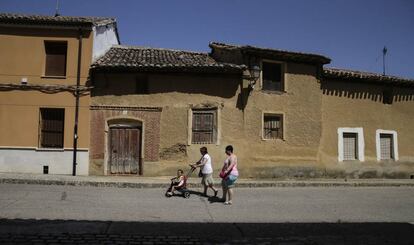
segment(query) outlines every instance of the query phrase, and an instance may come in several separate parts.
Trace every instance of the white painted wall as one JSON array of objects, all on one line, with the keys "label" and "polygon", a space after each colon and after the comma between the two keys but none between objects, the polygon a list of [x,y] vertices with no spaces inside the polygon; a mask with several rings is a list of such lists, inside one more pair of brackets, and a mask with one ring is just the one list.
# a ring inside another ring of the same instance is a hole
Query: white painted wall
[{"label": "white painted wall", "polygon": [[[0,172],[19,173],[28,173],[43,174],[43,165],[49,165],[49,174],[72,174],[73,150],[52,151],[38,150],[31,148],[26,149],[22,148],[14,149],[4,148],[0,150]],[[87,150],[78,150],[77,155],[77,175],[88,175],[88,168],[89,154]]]},{"label": "white painted wall", "polygon": [[110,25],[96,26],[93,29],[94,36],[93,39],[93,47],[92,62],[96,61],[97,59],[103,55],[109,50],[111,46],[120,44],[119,43],[119,41],[117,35],[116,36],[115,25],[113,24],[108,24]]}]

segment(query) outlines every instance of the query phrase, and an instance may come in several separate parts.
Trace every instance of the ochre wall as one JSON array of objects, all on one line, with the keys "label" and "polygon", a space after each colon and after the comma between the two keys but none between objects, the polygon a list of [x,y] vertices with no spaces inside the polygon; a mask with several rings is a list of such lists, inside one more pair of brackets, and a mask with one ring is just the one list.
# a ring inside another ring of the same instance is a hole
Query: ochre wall
[{"label": "ochre wall", "polygon": [[[323,129],[321,139],[321,144],[319,158],[331,176],[336,176],[341,177],[345,176],[356,177],[390,177],[397,178],[402,177],[406,178],[414,173],[414,122],[414,88],[393,86],[394,95],[392,104],[384,104],[382,101],[382,91],[386,88],[380,85],[365,83],[358,83],[347,81],[338,81],[328,80],[321,83],[322,103],[322,111]],[[365,146],[365,162],[353,161],[338,162],[338,136],[337,129],[340,127],[363,127]],[[376,156],[376,129],[391,130],[396,130],[398,137],[399,161],[378,162]]]},{"label": "ochre wall", "polygon": [[[45,28],[22,28],[0,27],[0,83],[4,84],[8,83],[19,84],[22,78],[27,78],[29,84],[70,85],[76,85],[78,53],[78,32],[74,30],[61,30]],[[2,90],[0,98],[0,136],[0,147],[38,147],[39,113],[39,108],[65,108],[65,125],[64,148],[73,148],[73,135],[75,107],[75,98],[71,93],[63,92],[53,94],[37,91],[26,91],[16,90],[6,91]],[[67,41],[68,46],[67,57],[66,77],[60,79],[44,77],[45,56],[44,41]],[[79,132],[78,148],[88,148],[89,142],[89,95],[80,99]],[[89,68],[92,58],[92,36],[89,31],[84,34],[82,50],[81,85],[85,85],[88,76]]]}]

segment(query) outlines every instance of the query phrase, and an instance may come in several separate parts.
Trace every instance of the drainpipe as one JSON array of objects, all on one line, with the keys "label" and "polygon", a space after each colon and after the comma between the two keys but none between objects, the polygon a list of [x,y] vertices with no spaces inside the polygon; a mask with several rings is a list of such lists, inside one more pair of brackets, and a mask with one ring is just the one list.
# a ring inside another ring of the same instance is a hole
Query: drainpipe
[{"label": "drainpipe", "polygon": [[77,155],[77,149],[78,131],[78,127],[79,107],[79,90],[80,84],[81,68],[81,64],[82,44],[82,29],[79,29],[78,46],[78,54],[77,75],[77,79],[75,95],[76,104],[75,107],[75,114],[74,133],[73,154],[73,171],[71,175],[76,176]]}]

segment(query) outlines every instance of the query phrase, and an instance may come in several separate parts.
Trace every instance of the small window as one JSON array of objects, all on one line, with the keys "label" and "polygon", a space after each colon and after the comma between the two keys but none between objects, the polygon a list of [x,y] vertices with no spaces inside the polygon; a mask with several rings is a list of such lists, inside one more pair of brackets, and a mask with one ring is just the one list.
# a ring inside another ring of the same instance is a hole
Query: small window
[{"label": "small window", "polygon": [[55,42],[45,41],[45,51],[46,55],[45,70],[45,76],[66,76],[66,70],[67,48],[67,42]]},{"label": "small window", "polygon": [[399,159],[398,146],[398,136],[397,131],[393,130],[376,129],[376,145],[377,161],[388,161],[390,160],[394,161],[398,161]]},{"label": "small window", "polygon": [[358,134],[356,133],[343,133],[343,160],[358,160]]},{"label": "small window", "polygon": [[380,159],[383,160],[390,160],[394,159],[393,140],[393,134],[380,133]]},{"label": "small window", "polygon": [[64,116],[65,112],[64,109],[59,109],[41,108],[40,111],[40,126],[39,124],[40,130],[40,148],[63,148],[64,130]]},{"label": "small window", "polygon": [[217,138],[217,115],[216,110],[193,110],[192,125],[192,144],[208,144],[215,143]]},{"label": "small window", "polygon": [[283,79],[283,71],[282,64],[280,63],[263,62],[262,65],[262,86],[263,90],[278,91],[282,91],[284,90]]},{"label": "small window", "polygon": [[282,115],[264,115],[263,136],[264,139],[283,139],[283,122]]}]

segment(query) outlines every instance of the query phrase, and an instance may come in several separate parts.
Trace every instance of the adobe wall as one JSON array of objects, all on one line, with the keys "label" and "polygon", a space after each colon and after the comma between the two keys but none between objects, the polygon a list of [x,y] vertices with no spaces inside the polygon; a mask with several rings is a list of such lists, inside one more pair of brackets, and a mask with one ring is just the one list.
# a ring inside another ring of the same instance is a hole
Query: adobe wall
[{"label": "adobe wall", "polygon": [[[384,86],[365,83],[358,83],[347,81],[337,81],[329,80],[322,82],[321,86],[322,100],[322,118],[323,122],[322,126],[321,145],[319,155],[320,162],[325,166],[329,175],[335,177],[368,178],[376,178],[380,177],[393,178],[408,178],[414,174],[414,89],[407,87],[394,87],[393,91],[394,93],[392,104],[384,104],[382,101],[382,93]],[[338,161],[338,127],[362,127],[365,144],[365,162],[355,161]],[[398,145],[399,161],[377,161],[376,144],[376,129],[391,130],[397,131],[398,139]]]},{"label": "adobe wall", "polygon": [[[218,108],[218,117],[219,141],[215,144],[206,145],[213,160],[214,168],[216,172],[220,169],[225,158],[224,149],[226,145],[232,144],[239,159],[239,166],[243,177],[292,177],[296,175],[300,175],[309,168],[317,165],[317,155],[321,130],[321,96],[319,90],[319,83],[315,77],[316,69],[309,65],[287,64],[286,82],[287,92],[282,94],[272,94],[261,92],[259,86],[251,93],[247,101],[247,106],[242,106],[247,94],[242,94],[242,83],[245,92],[246,81],[240,80],[240,75],[174,74],[148,74],[149,94],[135,94],[135,82],[141,79],[139,74],[96,74],[94,78],[95,89],[92,98],[92,106],[104,105],[119,106],[157,107],[162,108],[160,124],[159,158],[155,161],[145,161],[144,176],[174,175],[177,168],[188,169],[188,164],[197,161],[200,156],[199,149],[202,145],[189,143],[188,117],[191,108]],[[276,112],[285,114],[285,140],[262,140],[262,120],[263,112]],[[95,147],[95,143],[91,142],[91,149]],[[99,162],[105,159],[101,156]]]}]

